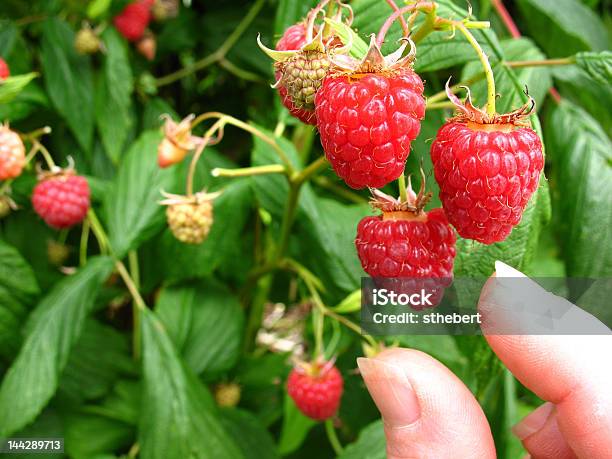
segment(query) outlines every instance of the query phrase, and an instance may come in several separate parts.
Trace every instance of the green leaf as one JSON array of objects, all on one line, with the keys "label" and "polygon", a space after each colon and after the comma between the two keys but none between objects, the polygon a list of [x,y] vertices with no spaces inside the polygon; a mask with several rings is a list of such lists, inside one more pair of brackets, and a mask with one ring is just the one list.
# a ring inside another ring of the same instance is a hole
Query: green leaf
[{"label": "green leaf", "polygon": [[519,0],[518,5],[523,17],[527,23],[529,31],[543,49],[552,57],[566,57],[580,51],[592,50],[597,52],[608,48],[608,37],[606,29],[600,18],[591,10],[576,0]]},{"label": "green leaf", "polygon": [[197,286],[169,287],[164,289],[160,295],[156,305],[156,312],[183,358],[195,373],[215,374],[231,369],[235,364],[240,352],[240,348],[244,326],[244,315],[239,302],[222,284],[209,280],[198,282]]},{"label": "green leaf", "polygon": [[276,446],[270,434],[261,424],[260,420],[247,411],[233,408],[220,411],[222,423],[232,438],[235,439],[245,458],[252,459],[274,459],[280,457],[276,451]]},{"label": "green leaf", "polygon": [[351,293],[345,298],[336,306],[332,308],[334,312],[342,314],[352,313],[360,310],[361,306],[361,288]]},{"label": "green leaf", "polygon": [[357,441],[348,446],[338,458],[339,459],[386,459],[386,443],[382,421],[376,421],[363,429],[360,433]]},{"label": "green leaf", "polygon": [[[71,400],[77,403],[102,397],[108,392],[117,378],[122,374],[135,374],[134,362],[130,357],[130,342],[127,335],[122,334],[112,328],[91,319],[86,322],[83,333],[71,352],[70,357],[60,381],[58,393],[62,398]],[[103,354],[98,351],[104,349]]]},{"label": "green leaf", "polygon": [[558,227],[563,246],[562,255],[566,263],[568,277],[609,277],[612,273],[612,202],[610,198],[612,191],[612,143],[595,120],[580,108],[568,102],[564,102],[552,110],[547,121],[547,148],[553,159],[555,167],[553,180],[554,200],[558,214]]},{"label": "green leaf", "polygon": [[19,32],[17,27],[13,21],[5,20],[0,20],[0,56],[4,56],[4,58],[9,55],[10,55],[12,51]]},{"label": "green leaf", "polygon": [[26,316],[28,311],[26,307],[39,292],[39,288],[31,268],[16,249],[0,240],[0,355],[11,360],[17,352],[21,343],[22,337],[20,331],[20,327]]},{"label": "green leaf", "polygon": [[284,411],[283,422],[278,447],[278,451],[280,455],[284,456],[296,450],[301,446],[310,430],[316,425],[315,421],[307,417],[299,411],[292,399],[285,392],[284,399]]},{"label": "green leaf", "polygon": [[184,244],[176,239],[168,229],[161,239],[159,258],[163,261],[166,277],[171,280],[179,280],[197,277],[204,277],[212,273],[232,252],[233,247],[238,244],[247,219],[252,199],[252,192],[248,180],[238,180],[226,187],[221,195],[213,201],[213,215],[214,221],[210,232],[207,238],[203,243],[195,245]]},{"label": "green leaf", "polygon": [[93,136],[94,114],[94,95],[91,68],[89,57],[78,54],[74,48],[74,42],[75,34],[68,24],[57,18],[51,18],[44,22],[41,59],[43,67],[43,74],[47,92],[57,111],[63,116],[78,142],[85,152],[89,152]]},{"label": "green leaf", "polygon": [[576,64],[582,68],[592,79],[604,85],[609,85],[612,80],[612,51],[604,51],[599,53],[589,52],[584,52],[576,54]]},{"label": "green leaf", "polygon": [[181,360],[162,324],[153,313],[146,309],[141,312],[143,344],[143,373],[144,383],[139,432],[139,441],[141,448],[141,457],[145,459],[172,459],[197,458],[208,459],[225,458],[230,459],[243,457],[239,449],[221,425],[218,413],[209,393],[193,373]]},{"label": "green leaf", "polygon": [[337,21],[330,18],[325,18],[326,23],[330,25],[332,29],[340,38],[343,43],[352,43],[349,52],[354,58],[363,58],[367,52],[368,48],[368,44],[349,26],[343,22]]},{"label": "green leaf", "polygon": [[317,3],[313,0],[300,1],[288,0],[280,0],[276,9],[276,15],[274,25],[274,33],[279,39],[287,28],[301,21],[307,14],[310,8],[314,7]]},{"label": "green leaf", "polygon": [[72,459],[90,459],[95,457],[99,454],[125,449],[127,450],[134,441],[135,431],[134,427],[107,417],[77,413],[71,413],[63,418],[65,443],[65,450]]},{"label": "green leaf", "polygon": [[131,96],[134,88],[133,79],[126,42],[114,28],[110,27],[101,35],[105,47],[103,71],[97,82],[96,101],[96,122],[104,148],[113,162],[118,162],[123,152],[123,148],[133,124]]},{"label": "green leaf", "polygon": [[112,3],[112,0],[91,0],[87,8],[87,16],[92,19],[94,19],[104,14],[108,10]]},{"label": "green leaf", "polygon": [[64,279],[41,302],[31,317],[28,326],[29,332],[17,357],[8,371],[0,388],[0,436],[7,436],[22,428],[35,419],[56,391],[61,373],[66,365],[71,349],[80,336],[86,316],[91,312],[98,289],[111,272],[113,264],[111,259],[105,257],[91,258],[87,265],[76,274]]},{"label": "green leaf", "polygon": [[108,229],[110,241],[118,256],[122,256],[128,251],[147,239],[161,229],[165,223],[164,208],[157,203],[161,198],[160,190],[171,191],[174,187],[177,177],[177,168],[160,169],[157,164],[156,157],[157,147],[161,139],[161,133],[148,131],[142,134],[131,147],[122,163],[116,178],[113,190],[108,196],[105,202],[105,209],[108,220]]},{"label": "green leaf", "polygon": [[34,72],[26,74],[8,77],[0,82],[0,104],[5,104],[13,100],[32,80],[38,76],[38,74]]}]

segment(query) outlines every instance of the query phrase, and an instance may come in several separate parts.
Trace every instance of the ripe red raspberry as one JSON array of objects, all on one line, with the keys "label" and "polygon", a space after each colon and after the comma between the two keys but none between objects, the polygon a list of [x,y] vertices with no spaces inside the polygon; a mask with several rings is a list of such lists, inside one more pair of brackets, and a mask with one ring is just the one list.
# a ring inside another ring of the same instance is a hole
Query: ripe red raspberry
[{"label": "ripe red raspberry", "polygon": [[118,31],[129,41],[135,42],[142,37],[151,19],[151,9],[153,2],[152,0],[140,0],[128,4],[113,20],[113,22]]},{"label": "ripe red raspberry", "polygon": [[469,98],[464,106],[449,90],[449,97],[457,104],[461,114],[445,123],[439,130],[431,148],[431,154],[436,180],[440,187],[440,198],[449,220],[461,236],[487,244],[503,241],[520,221],[524,210],[531,196],[537,188],[544,163],[541,142],[536,133],[521,121],[534,110],[533,98],[523,107],[509,114],[491,116],[473,107]]},{"label": "ripe red raspberry", "polygon": [[21,173],[25,164],[25,147],[19,135],[13,131],[6,125],[0,125],[0,180],[11,179],[19,176]]},{"label": "ripe red raspberry", "polygon": [[84,219],[90,206],[90,191],[88,183],[84,177],[76,175],[73,170],[61,170],[63,171],[46,173],[35,187],[33,191],[32,202],[35,212],[50,226],[57,229],[67,228],[79,223]]},{"label": "ripe red raspberry", "polygon": [[5,59],[0,58],[0,80],[7,79],[10,75],[10,71],[8,65],[4,60]]},{"label": "ripe red raspberry", "polygon": [[[304,23],[298,23],[288,28],[276,45],[275,49],[281,51],[300,50],[306,43],[306,28]],[[277,88],[282,104],[288,109],[292,116],[297,118],[307,124],[316,125],[316,119],[314,110],[296,107],[292,101],[285,86],[279,84]],[[282,74],[280,70],[275,70],[275,78],[278,82],[281,78]]]},{"label": "ripe red raspberry", "polygon": [[314,420],[324,420],[333,416],[338,409],[343,391],[343,379],[341,374],[331,361],[325,362],[302,363],[293,368],[289,375],[287,383],[287,390],[289,395],[294,401],[299,410],[305,415]]},{"label": "ripe red raspberry", "polygon": [[357,189],[367,187],[379,188],[396,179],[403,173],[406,160],[410,152],[410,144],[419,134],[421,121],[425,113],[425,101],[423,97],[423,82],[409,65],[413,57],[413,52],[394,63],[386,63],[373,38],[366,58],[348,73],[331,75],[326,78],[315,99],[317,124],[325,154],[337,174],[351,187]]}]

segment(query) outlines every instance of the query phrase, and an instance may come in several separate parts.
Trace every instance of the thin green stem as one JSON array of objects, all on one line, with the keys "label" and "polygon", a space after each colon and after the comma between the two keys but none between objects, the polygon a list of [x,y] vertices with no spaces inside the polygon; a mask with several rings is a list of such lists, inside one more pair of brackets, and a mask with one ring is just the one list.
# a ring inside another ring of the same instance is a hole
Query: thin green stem
[{"label": "thin green stem", "polygon": [[437,15],[437,4],[433,2],[433,5],[426,15],[425,20],[423,23],[411,37],[414,43],[418,43],[422,40],[428,35],[435,30],[435,27]]},{"label": "thin green stem", "polygon": [[335,183],[330,180],[326,177],[322,176],[318,176],[313,178],[313,182],[317,185],[347,200],[347,201],[359,204],[367,203],[367,199],[360,195],[354,192],[349,190],[345,187],[339,186]]},{"label": "thin green stem", "polygon": [[138,258],[138,254],[136,250],[132,250],[128,252],[129,271],[132,278],[137,289],[140,289],[140,272]]},{"label": "thin green stem", "polygon": [[516,68],[528,67],[551,66],[558,66],[573,65],[576,61],[574,57],[569,57],[567,58],[537,60],[511,61],[503,62],[507,67]]},{"label": "thin green stem", "polygon": [[325,428],[328,439],[336,455],[340,456],[344,450],[337,436],[333,423],[332,419],[327,419],[325,422]]},{"label": "thin green stem", "polygon": [[455,105],[451,102],[449,101],[437,102],[430,103],[429,100],[426,106],[426,110],[442,109],[447,108],[455,108]]},{"label": "thin green stem", "polygon": [[406,202],[407,200],[407,191],[406,184],[405,175],[403,172],[398,179],[399,195],[401,203],[402,202]]},{"label": "thin green stem", "polygon": [[330,166],[325,156],[321,156],[310,164],[308,166],[295,176],[293,182],[300,185],[311,178],[315,174],[324,168]]},{"label": "thin green stem", "polygon": [[458,22],[454,25],[460,30],[477,53],[484,70],[487,83],[487,101],[486,108],[487,114],[492,115],[496,114],[495,100],[496,102],[496,92],[493,72],[488,57],[485,53],[480,45],[471,32],[466,27],[463,23]]},{"label": "thin green stem", "polygon": [[273,164],[271,165],[257,166],[233,169],[217,168],[212,169],[211,175],[215,177],[245,177],[272,174],[283,174],[287,172],[284,166],[279,164]]},{"label": "thin green stem", "polygon": [[219,61],[219,65],[226,70],[236,76],[244,80],[259,83],[264,83],[265,81],[262,77],[252,72],[243,69],[239,67],[227,59],[223,58]]},{"label": "thin green stem", "polygon": [[44,145],[37,140],[32,141],[38,146],[38,151],[40,151],[44,158],[50,170],[54,169],[56,166],[54,161],[51,155]]},{"label": "thin green stem", "polygon": [[186,192],[187,196],[193,195],[193,189],[194,177],[196,169],[197,163],[204,150],[206,146],[210,141],[215,132],[222,129],[225,122],[223,115],[213,124],[205,134],[201,142],[198,146],[193,156],[189,167],[187,179],[186,184]]},{"label": "thin green stem", "polygon": [[295,218],[301,185],[299,184],[290,183],[286,206],[285,208],[281,225],[281,232],[278,246],[274,259],[278,262],[284,255],[287,248],[290,235],[290,230]]},{"label": "thin green stem", "polygon": [[90,230],[90,219],[84,219],[82,226],[82,230],[80,243],[79,254],[79,262],[80,266],[85,266],[87,259],[87,252],[88,242]]},{"label": "thin green stem", "polygon": [[234,30],[227,38],[219,48],[211,54],[190,65],[156,80],[156,87],[165,86],[192,74],[224,59],[227,54],[240,38],[264,6],[266,0],[256,0],[248,12]]},{"label": "thin green stem", "polygon": [[324,321],[325,317],[323,312],[318,309],[315,309],[312,316],[315,341],[314,357],[323,356],[324,352],[324,341],[323,337],[324,329]]},{"label": "thin green stem", "polygon": [[93,209],[89,209],[87,216],[91,226],[91,228],[97,240],[102,254],[108,254],[110,250],[110,245],[108,239],[104,230]]},{"label": "thin green stem", "polygon": [[115,265],[117,270],[124,282],[129,292],[133,299],[134,303],[138,308],[142,310],[146,309],[146,304],[129,273],[123,262],[119,260],[115,260]]}]

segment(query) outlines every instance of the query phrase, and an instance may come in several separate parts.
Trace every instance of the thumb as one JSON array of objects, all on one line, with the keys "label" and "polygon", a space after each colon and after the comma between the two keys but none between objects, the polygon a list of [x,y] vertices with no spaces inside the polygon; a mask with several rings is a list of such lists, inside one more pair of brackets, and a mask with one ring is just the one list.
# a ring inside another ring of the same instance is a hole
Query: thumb
[{"label": "thumb", "polygon": [[389,459],[456,457],[467,458],[495,458],[495,448],[491,432],[483,411],[470,391],[450,370],[429,355],[413,350],[396,348],[385,351],[373,358],[359,358],[357,362],[367,387],[382,415],[387,443],[387,455]]}]

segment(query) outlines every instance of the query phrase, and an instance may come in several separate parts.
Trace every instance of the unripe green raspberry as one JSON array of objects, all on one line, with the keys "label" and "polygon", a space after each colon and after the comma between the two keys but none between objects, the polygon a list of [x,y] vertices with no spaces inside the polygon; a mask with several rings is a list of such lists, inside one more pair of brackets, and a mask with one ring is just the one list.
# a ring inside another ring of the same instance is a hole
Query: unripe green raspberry
[{"label": "unripe green raspberry", "polygon": [[192,203],[188,202],[172,204],[168,206],[166,211],[168,224],[174,236],[181,242],[191,244],[200,244],[205,240],[209,232],[213,222],[213,207],[211,201],[205,201],[198,203]]},{"label": "unripe green raspberry", "polygon": [[3,218],[10,214],[12,207],[10,200],[11,199],[6,196],[0,196],[0,218]]},{"label": "unripe green raspberry", "polygon": [[314,110],[314,96],[328,72],[331,64],[326,54],[319,51],[303,51],[297,53],[287,61],[276,63],[276,69],[280,71],[282,76],[280,84],[285,87],[293,102],[296,107],[310,110]]},{"label": "unripe green raspberry", "polygon": [[101,43],[99,38],[96,34],[92,29],[88,27],[84,27],[77,33],[74,44],[76,51],[81,54],[94,54],[100,50]]},{"label": "unripe green raspberry", "polygon": [[216,401],[219,406],[224,407],[235,407],[239,403],[241,395],[241,390],[239,385],[233,382],[223,383],[218,384],[215,388],[214,395]]}]

